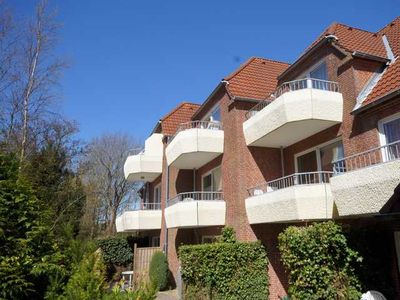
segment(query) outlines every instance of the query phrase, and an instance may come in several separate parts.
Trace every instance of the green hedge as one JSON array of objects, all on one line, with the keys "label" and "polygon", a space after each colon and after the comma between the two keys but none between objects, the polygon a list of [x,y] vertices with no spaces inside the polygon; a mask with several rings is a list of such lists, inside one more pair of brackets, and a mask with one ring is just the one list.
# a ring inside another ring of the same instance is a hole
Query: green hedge
[{"label": "green hedge", "polygon": [[133,258],[133,253],[126,239],[124,238],[113,237],[111,238],[101,239],[96,242],[102,251],[103,258],[105,262],[109,264],[113,264],[121,266],[124,266],[131,262]]},{"label": "green hedge", "polygon": [[331,221],[327,222],[317,223],[307,227],[298,227],[292,226],[287,228],[284,232],[279,235],[279,248],[283,263],[289,274],[289,296],[293,299],[360,299],[360,283],[355,273],[355,267],[360,264],[361,259],[357,252],[350,248],[340,226]]},{"label": "green hedge", "polygon": [[149,270],[149,277],[152,284],[159,290],[163,290],[167,287],[168,279],[168,272],[169,272],[167,259],[166,255],[162,252],[158,251],[153,254],[153,255],[151,259]]},{"label": "green hedge", "polygon": [[235,242],[231,240],[231,242],[220,242],[211,244],[195,245],[184,245],[179,248],[179,256],[181,263],[181,272],[182,278],[187,286],[186,291],[186,298],[200,299],[205,297],[211,299],[268,299],[268,261],[265,249],[260,242],[249,243]]}]

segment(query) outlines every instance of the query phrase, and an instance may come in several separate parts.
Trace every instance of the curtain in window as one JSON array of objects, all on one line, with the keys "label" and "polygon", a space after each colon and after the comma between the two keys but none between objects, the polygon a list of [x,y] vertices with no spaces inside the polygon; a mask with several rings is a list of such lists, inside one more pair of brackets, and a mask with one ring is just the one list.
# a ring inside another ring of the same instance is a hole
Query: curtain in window
[{"label": "curtain in window", "polygon": [[[395,120],[388,122],[384,124],[384,132],[386,139],[386,143],[388,144],[400,141],[400,118]],[[394,144],[387,149],[388,153],[387,154],[387,159],[390,160],[400,157],[400,152],[399,154],[400,149],[398,144]]]}]

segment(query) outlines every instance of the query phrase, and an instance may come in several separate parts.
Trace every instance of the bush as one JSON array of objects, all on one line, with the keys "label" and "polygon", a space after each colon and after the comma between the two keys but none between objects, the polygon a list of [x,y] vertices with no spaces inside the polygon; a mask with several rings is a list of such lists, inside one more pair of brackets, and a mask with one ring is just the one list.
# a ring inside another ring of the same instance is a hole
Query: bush
[{"label": "bush", "polygon": [[211,244],[195,245],[184,245],[179,248],[179,256],[181,263],[181,270],[182,278],[187,286],[185,293],[188,299],[195,299],[196,295],[208,295],[208,299],[268,299],[268,261],[265,249],[260,242],[246,243],[238,242],[231,239],[229,243],[223,242],[219,242]]},{"label": "bush", "polygon": [[75,300],[76,299],[84,300],[101,299],[105,291],[106,284],[104,275],[105,271],[105,267],[102,260],[101,256],[99,252],[95,252],[88,255],[84,258],[76,268],[74,272],[68,282],[66,286],[64,295],[61,299]]},{"label": "bush", "polygon": [[289,295],[291,299],[360,299],[360,283],[354,271],[355,266],[361,262],[361,259],[357,252],[352,250],[349,246],[340,226],[331,221],[327,222],[317,223],[307,227],[298,227],[292,226],[287,228],[284,232],[279,235],[279,248],[283,263],[289,273]]},{"label": "bush", "polygon": [[139,286],[136,290],[127,290],[121,291],[120,287],[118,286],[114,287],[111,292],[108,293],[103,296],[102,300],[151,300],[156,299],[156,296],[157,290],[154,286],[150,285],[141,285],[143,286]]},{"label": "bush", "polygon": [[149,273],[150,280],[153,285],[158,289],[160,290],[164,290],[167,286],[168,280],[168,264],[166,255],[162,252],[158,251],[153,254],[150,264]]},{"label": "bush", "polygon": [[101,239],[97,241],[98,245],[102,251],[104,262],[110,264],[114,264],[120,266],[125,266],[132,261],[133,257],[132,249],[130,247],[126,239],[122,238],[113,237],[111,238]]}]

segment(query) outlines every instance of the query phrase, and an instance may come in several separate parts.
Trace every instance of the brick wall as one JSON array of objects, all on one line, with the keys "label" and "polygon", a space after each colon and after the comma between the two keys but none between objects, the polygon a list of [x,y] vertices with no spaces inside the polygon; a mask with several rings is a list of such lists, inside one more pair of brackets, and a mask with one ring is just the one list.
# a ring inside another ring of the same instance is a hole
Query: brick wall
[{"label": "brick wall", "polygon": [[[319,52],[305,61],[295,70],[281,79],[281,83],[296,78],[315,63],[323,59],[327,63],[329,80],[338,82],[344,99],[343,116],[342,124],[335,125],[304,140],[283,149],[284,171],[281,165],[281,150],[275,148],[247,147],[245,142],[242,125],[245,120],[245,114],[255,103],[240,101],[233,101],[226,93],[223,87],[219,89],[196,117],[198,119],[205,115],[216,103],[220,102],[221,116],[224,127],[224,154],[199,169],[195,171],[195,187],[193,183],[193,170],[179,170],[170,167],[169,174],[169,199],[178,193],[196,190],[201,190],[201,176],[217,166],[221,165],[222,183],[227,210],[226,215],[226,224],[235,228],[238,240],[247,241],[261,240],[267,249],[270,262],[269,271],[271,285],[270,290],[270,299],[277,299],[286,294],[287,278],[280,260],[280,256],[277,247],[277,236],[289,224],[264,224],[249,226],[245,208],[245,200],[248,196],[247,189],[267,181],[294,173],[294,155],[340,136],[342,137],[346,156],[369,149],[379,145],[377,126],[379,120],[400,110],[398,99],[393,100],[370,111],[354,116],[351,113],[355,107],[357,95],[379,66],[376,62],[354,59],[331,47],[326,46],[321,48]],[[180,244],[188,244],[199,243],[202,235],[219,235],[220,227],[195,229],[168,229],[168,257],[171,270],[175,277],[179,264],[176,252]],[[166,181],[166,162],[164,158],[162,179],[162,206],[165,207],[166,195],[165,187]],[[163,227],[161,231],[161,244],[165,244],[165,222],[163,216]]]}]

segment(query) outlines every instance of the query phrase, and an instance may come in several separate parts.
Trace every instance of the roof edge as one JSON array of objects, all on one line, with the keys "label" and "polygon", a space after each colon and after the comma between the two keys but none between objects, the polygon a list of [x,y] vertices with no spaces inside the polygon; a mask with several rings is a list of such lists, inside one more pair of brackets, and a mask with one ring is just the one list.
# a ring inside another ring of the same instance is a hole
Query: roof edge
[{"label": "roof edge", "polygon": [[[319,41],[313,46],[309,49],[303,54],[292,64],[282,73],[278,75],[277,79],[280,80],[294,69],[301,63],[306,59],[319,48],[327,43],[331,44],[333,40],[337,42],[337,38],[332,35],[327,35]],[[336,48],[336,49],[340,50],[337,48]]]},{"label": "roof edge", "polygon": [[376,106],[388,101],[397,96],[400,95],[400,88],[394,90],[389,92],[383,96],[376,98],[371,100],[371,102],[351,112],[352,115],[357,115]]},{"label": "roof edge", "polygon": [[219,83],[214,89],[204,102],[200,105],[196,112],[193,114],[192,119],[192,120],[196,118],[200,112],[201,112],[208,102],[210,102],[213,97],[223,85],[224,87],[226,82],[223,80],[219,82]]}]

